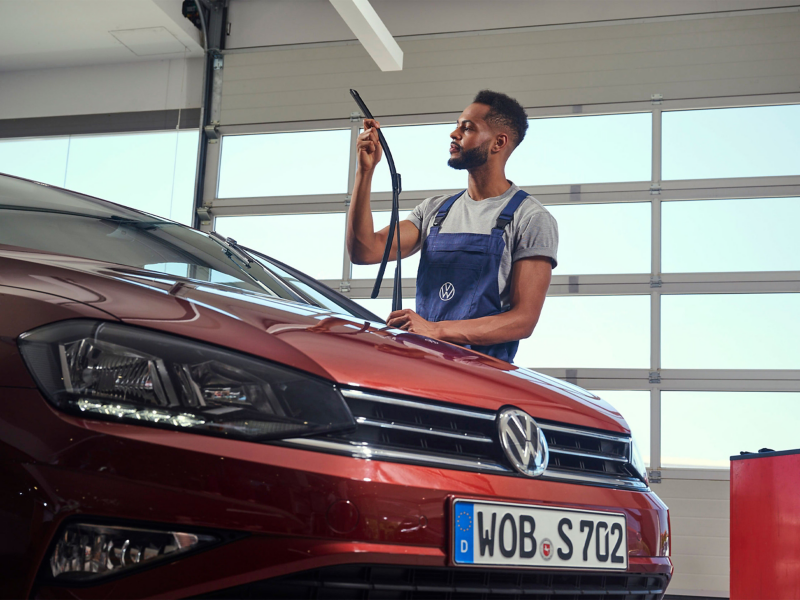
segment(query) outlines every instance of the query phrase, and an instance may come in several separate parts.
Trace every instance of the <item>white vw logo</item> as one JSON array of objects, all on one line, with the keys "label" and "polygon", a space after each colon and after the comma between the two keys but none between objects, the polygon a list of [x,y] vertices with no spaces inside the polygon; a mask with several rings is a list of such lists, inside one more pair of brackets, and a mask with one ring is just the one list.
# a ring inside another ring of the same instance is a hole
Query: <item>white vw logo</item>
[{"label": "white vw logo", "polygon": [[549,458],[549,451],[543,431],[539,428],[534,419],[522,410],[514,408],[507,408],[502,411],[498,420],[498,426],[501,445],[506,455],[516,470],[523,474],[533,477],[539,476],[546,470]]},{"label": "white vw logo", "polygon": [[441,287],[439,293],[440,299],[443,301],[447,301],[451,300],[454,296],[455,292],[455,288],[452,283],[446,281]]}]

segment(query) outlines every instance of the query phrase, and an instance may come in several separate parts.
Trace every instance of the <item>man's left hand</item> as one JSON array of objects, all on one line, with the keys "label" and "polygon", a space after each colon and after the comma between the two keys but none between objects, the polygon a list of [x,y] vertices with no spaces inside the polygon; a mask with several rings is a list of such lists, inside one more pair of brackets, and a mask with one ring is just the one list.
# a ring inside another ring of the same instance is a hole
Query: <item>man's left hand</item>
[{"label": "man's left hand", "polygon": [[397,328],[422,335],[435,338],[437,337],[437,324],[426,320],[409,308],[391,312],[387,321],[387,326]]}]

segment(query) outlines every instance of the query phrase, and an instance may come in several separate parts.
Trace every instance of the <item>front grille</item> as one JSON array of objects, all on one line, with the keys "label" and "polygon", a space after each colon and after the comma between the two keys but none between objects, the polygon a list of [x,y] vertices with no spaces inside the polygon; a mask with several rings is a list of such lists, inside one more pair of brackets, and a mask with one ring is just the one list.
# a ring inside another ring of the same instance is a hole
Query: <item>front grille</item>
[{"label": "front grille", "polygon": [[257,582],[213,593],[202,597],[215,599],[238,598],[246,599],[267,598],[295,599],[400,600],[478,600],[500,599],[507,600],[521,600],[531,598],[539,600],[618,600],[636,598],[643,600],[656,600],[663,597],[668,581],[666,576],[638,574],[596,574],[548,571],[533,571],[475,568],[434,568],[376,565],[340,565],[299,573],[284,577]]},{"label": "front grille", "polygon": [[[513,475],[517,475],[505,456],[498,439],[496,413],[492,411],[398,398],[352,390],[342,391],[358,424],[356,430],[348,434],[332,434],[324,437],[290,440],[291,444],[323,450],[345,453],[360,457]],[[630,437],[543,421],[536,421],[545,433],[550,452],[549,466],[541,478],[562,480],[633,489],[647,489],[630,468]]]}]

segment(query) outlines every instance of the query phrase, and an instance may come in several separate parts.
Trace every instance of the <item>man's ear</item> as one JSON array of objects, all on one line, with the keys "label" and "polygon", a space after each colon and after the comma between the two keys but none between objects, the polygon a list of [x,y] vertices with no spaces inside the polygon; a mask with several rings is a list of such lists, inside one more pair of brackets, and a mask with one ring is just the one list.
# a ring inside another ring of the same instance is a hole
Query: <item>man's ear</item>
[{"label": "man's ear", "polygon": [[500,152],[508,148],[510,144],[510,138],[508,134],[504,132],[500,132],[496,134],[494,144],[492,148],[493,152]]}]

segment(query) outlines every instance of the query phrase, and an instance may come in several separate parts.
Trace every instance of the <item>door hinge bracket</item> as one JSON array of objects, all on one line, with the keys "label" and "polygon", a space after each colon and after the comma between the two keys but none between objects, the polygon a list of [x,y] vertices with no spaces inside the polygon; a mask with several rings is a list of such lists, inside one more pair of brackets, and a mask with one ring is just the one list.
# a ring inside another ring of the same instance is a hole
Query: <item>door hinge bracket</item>
[{"label": "door hinge bracket", "polygon": [[663,95],[658,93],[653,93],[655,94],[651,94],[651,104],[654,105],[661,105],[663,100]]},{"label": "door hinge bracket", "polygon": [[656,371],[652,371],[650,372],[649,373],[649,383],[653,384],[657,384],[661,383],[661,379],[660,372]]},{"label": "door hinge bracket", "polygon": [[661,470],[649,470],[648,473],[648,477],[649,483],[662,483],[662,477]]},{"label": "door hinge bracket", "polygon": [[222,70],[224,67],[224,58],[222,54],[215,54],[213,58],[213,70]]},{"label": "door hinge bracket", "polygon": [[360,112],[351,112],[350,115],[350,121],[353,122],[358,122],[362,120],[363,118]]},{"label": "door hinge bracket", "polygon": [[650,281],[650,287],[653,288],[661,288],[662,286],[662,281],[660,277],[661,276],[651,276]]},{"label": "door hinge bracket", "polygon": [[660,195],[662,190],[660,183],[652,183],[649,189],[650,195]]},{"label": "door hinge bracket", "polygon": [[339,286],[339,289],[340,293],[349,293],[351,290],[351,286],[349,281],[342,281]]}]

